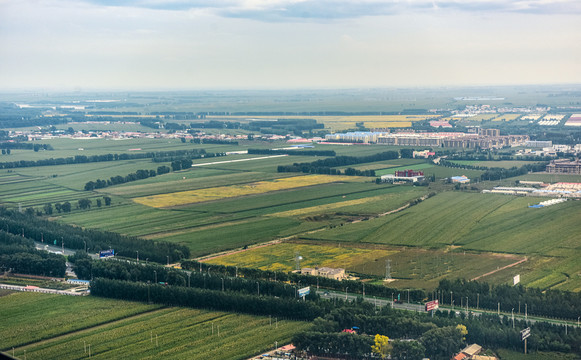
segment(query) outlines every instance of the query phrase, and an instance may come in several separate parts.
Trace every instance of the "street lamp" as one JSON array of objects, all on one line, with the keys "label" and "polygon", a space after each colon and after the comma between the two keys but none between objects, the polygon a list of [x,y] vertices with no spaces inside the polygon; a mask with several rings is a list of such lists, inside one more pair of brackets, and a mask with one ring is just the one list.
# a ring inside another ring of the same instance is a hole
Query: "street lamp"
[{"label": "street lamp", "polygon": [[513,328],[515,327],[514,322],[514,308],[511,309],[512,326]]},{"label": "street lamp", "polygon": [[165,256],[167,257],[167,264],[169,267],[169,256]]},{"label": "street lamp", "polygon": [[157,283],[157,272],[158,271],[154,270],[155,280],[156,285]]},{"label": "street lamp", "polygon": [[345,288],[345,295],[346,293],[345,297],[346,295],[345,299],[347,302],[348,297],[347,293],[348,289],[348,287]]},{"label": "street lamp", "polygon": [[136,256],[136,261],[139,262],[139,251],[136,251],[137,255]]}]

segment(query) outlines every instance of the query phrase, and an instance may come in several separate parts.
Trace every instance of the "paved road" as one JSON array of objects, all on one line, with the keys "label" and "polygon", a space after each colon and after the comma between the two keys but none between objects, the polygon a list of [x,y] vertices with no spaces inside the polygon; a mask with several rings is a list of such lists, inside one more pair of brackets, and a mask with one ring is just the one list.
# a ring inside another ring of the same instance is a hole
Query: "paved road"
[{"label": "paved road", "polygon": [[[45,250],[50,252],[59,254],[63,254],[63,249],[61,246],[49,244],[47,242],[41,243],[43,242],[36,242],[35,240],[35,245],[36,249],[41,250]],[[68,256],[73,255],[78,251],[80,250],[76,249],[72,249],[65,247],[64,250],[64,255]],[[99,254],[95,253],[89,253],[88,255],[93,258],[97,259],[99,258]]]},{"label": "paved road", "polygon": [[[468,311],[474,316],[479,316],[484,313],[489,314],[496,314],[504,317],[510,319],[514,318],[515,321],[520,320],[525,320],[531,323],[540,322],[544,322],[556,325],[566,325],[572,327],[579,327],[579,324],[575,321],[570,321],[546,318],[535,316],[527,316],[502,312],[483,310],[478,310],[470,308]],[[365,296],[363,301],[371,302],[379,309],[388,306],[398,309],[425,313],[425,306],[418,304],[403,302],[405,303],[392,303],[392,301],[371,296]],[[344,292],[328,291],[321,289],[318,292],[322,299],[331,299],[335,298],[345,300],[353,301],[362,296],[359,294],[345,294]],[[447,306],[440,306],[439,311],[455,311],[458,316],[462,312],[467,313],[467,309]]]},{"label": "paved road", "polygon": [[[420,312],[425,312],[424,306],[422,305],[411,303],[396,303],[389,300],[384,299],[375,297],[365,296],[364,299],[365,301],[373,303],[377,308],[382,308],[388,306],[397,309]],[[332,291],[319,290],[320,297],[326,299],[331,299],[335,298],[345,300],[354,301],[362,296],[359,294],[355,294],[343,293]]]},{"label": "paved road", "polygon": [[275,155],[259,157],[242,159],[230,160],[229,160],[214,162],[203,163],[193,164],[192,167],[197,167],[201,166],[214,165],[228,163],[242,162],[249,161],[265,159],[281,157],[285,156],[289,156],[285,154],[281,155]]}]

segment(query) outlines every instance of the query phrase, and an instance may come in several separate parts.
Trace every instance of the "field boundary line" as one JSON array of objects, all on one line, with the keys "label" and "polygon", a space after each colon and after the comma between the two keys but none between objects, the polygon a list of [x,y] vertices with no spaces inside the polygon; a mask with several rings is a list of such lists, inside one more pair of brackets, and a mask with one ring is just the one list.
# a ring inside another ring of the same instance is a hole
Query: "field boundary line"
[{"label": "field boundary line", "polygon": [[39,339],[38,341],[34,341],[14,347],[15,350],[17,350],[30,347],[31,346],[41,345],[53,341],[57,341],[62,338],[79,334],[81,334],[113,324],[123,321],[138,318],[159,311],[171,309],[167,307],[160,307],[154,309],[148,310],[143,312],[128,316],[123,317],[109,321],[98,323],[92,326],[82,328],[73,330],[59,334],[55,336],[43,339]]},{"label": "field boundary line", "polygon": [[[230,255],[239,253],[250,250],[264,247],[277,244],[293,239],[304,239],[300,237],[303,235],[310,234],[322,231],[327,230],[327,227],[323,227],[323,228],[312,230],[307,231],[300,234],[296,234],[262,243],[248,246],[247,248],[237,249],[228,250],[200,257],[193,259],[197,261],[202,262]],[[384,213],[383,213],[368,217],[368,219],[372,219],[380,217],[399,212],[411,206],[411,203],[408,203],[398,208]],[[423,201],[427,199],[428,195],[425,195],[419,198]],[[356,220],[347,223],[359,222],[362,220]],[[304,238],[308,240],[317,241],[316,239],[312,239]]]},{"label": "field boundary line", "polygon": [[487,276],[491,275],[495,273],[515,266],[527,261],[529,259],[526,257],[516,262],[507,265],[497,269],[484,274],[476,277],[470,280],[470,281],[474,281]]}]

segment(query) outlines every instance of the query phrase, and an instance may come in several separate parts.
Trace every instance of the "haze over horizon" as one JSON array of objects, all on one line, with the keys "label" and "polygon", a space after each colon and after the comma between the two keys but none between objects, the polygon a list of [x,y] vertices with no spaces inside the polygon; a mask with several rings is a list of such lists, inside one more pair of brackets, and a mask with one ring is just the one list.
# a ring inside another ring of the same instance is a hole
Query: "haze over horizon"
[{"label": "haze over horizon", "polygon": [[411,87],[551,84],[581,84],[581,2],[573,0],[464,1],[434,1],[420,0],[400,1],[230,0],[223,1],[157,0],[84,0],[17,1],[0,0],[0,89],[56,88],[65,90],[98,88],[117,89],[279,89],[302,88]]}]

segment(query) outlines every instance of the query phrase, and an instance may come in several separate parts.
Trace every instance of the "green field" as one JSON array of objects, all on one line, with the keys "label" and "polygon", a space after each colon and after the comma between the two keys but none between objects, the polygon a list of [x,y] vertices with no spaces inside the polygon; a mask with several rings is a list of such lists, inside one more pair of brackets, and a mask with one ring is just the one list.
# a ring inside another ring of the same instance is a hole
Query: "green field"
[{"label": "green field", "polygon": [[519,352],[511,350],[503,349],[499,349],[495,351],[501,358],[503,360],[571,360],[579,358],[576,354],[569,354],[553,352],[537,352],[529,353],[525,355],[523,352]]},{"label": "green field", "polygon": [[0,325],[1,349],[11,354],[13,346],[16,357],[22,358],[25,353],[28,359],[80,359],[88,357],[88,346],[90,346],[91,358],[106,359],[243,359],[274,348],[275,340],[279,345],[286,344],[295,333],[306,330],[310,325],[306,323],[286,320],[263,317],[185,308],[152,306],[138,303],[88,297],[72,297],[27,293],[14,293],[0,298],[0,317],[4,320]]},{"label": "green field", "polygon": [[[212,264],[258,268],[265,270],[288,271],[293,270],[295,266],[295,258],[298,253],[302,258],[301,267],[310,267],[323,266],[343,268],[350,272],[381,277],[385,276],[387,259],[391,261],[390,271],[394,281],[390,282],[388,286],[402,289],[407,288],[424,288],[429,290],[435,288],[440,280],[445,279],[467,278],[471,279],[521,260],[523,256],[516,256],[501,254],[483,254],[468,252],[453,251],[449,249],[437,250],[426,250],[414,248],[386,246],[373,244],[363,244],[355,245],[326,242],[293,242],[260,247],[207,260],[206,262]],[[505,282],[513,278],[508,276],[506,270],[498,273],[502,277],[499,282]]]},{"label": "green field", "polygon": [[[571,201],[554,206],[538,209],[529,209],[528,205],[542,200],[538,199],[487,194],[474,194],[455,192],[445,192],[437,195],[417,205],[398,213],[360,223],[348,224],[338,229],[332,229],[301,237],[308,240],[340,241],[352,243],[363,243],[408,246],[432,249],[444,249],[451,246],[458,250],[464,250],[483,252],[498,252],[547,257],[552,260],[533,272],[545,275],[535,279],[525,277],[525,284],[534,282],[543,288],[562,283],[550,280],[554,277],[566,278],[566,286],[578,289],[580,285],[581,262],[577,261],[579,250],[578,234],[579,230],[578,215],[581,211],[581,202]],[[556,263],[560,264],[557,268],[553,267]]]},{"label": "green field", "polygon": [[[233,192],[231,197],[162,209],[137,204],[133,198],[236,185],[246,185],[301,175],[296,173],[277,173],[277,166],[317,160],[325,157],[290,156],[239,162],[228,161],[260,157],[246,154],[193,160],[195,164],[215,163],[89,192],[83,190],[85,182],[134,172],[140,169],[153,169],[169,163],[155,163],[148,159],[9,169],[0,171],[0,203],[5,206],[42,209],[45,204],[69,201],[74,206],[71,213],[52,213],[56,220],[89,228],[97,228],[152,240],[163,240],[186,245],[195,257],[276,239],[292,237],[329,244],[348,243],[364,246],[405,247],[401,255],[410,265],[396,270],[402,285],[430,288],[439,277],[477,276],[480,270],[506,264],[495,253],[513,254],[531,258],[528,262],[489,277],[494,283],[505,282],[505,274],[521,272],[523,283],[542,288],[556,288],[581,291],[580,264],[575,260],[579,250],[576,235],[578,228],[574,215],[579,212],[579,202],[570,202],[542,209],[528,209],[528,203],[538,203],[540,199],[450,191],[453,187],[441,179],[464,174],[476,182],[484,171],[443,167],[418,159],[399,159],[354,165],[359,170],[375,169],[378,176],[406,169],[422,170],[426,176],[435,175],[437,181],[426,186],[375,184],[375,178],[353,177],[334,183],[276,190],[242,196]],[[114,153],[134,153],[138,151],[162,151],[197,148],[212,152],[243,150],[249,147],[268,148],[289,146],[284,142],[241,141],[241,145],[185,144],[177,139],[84,140],[68,139],[47,140],[56,150],[39,152],[17,150],[4,161]],[[519,177],[463,186],[472,192],[498,184],[513,185],[516,179],[530,180],[580,182],[581,176],[541,174],[527,174]],[[340,155],[363,156],[398,148],[375,145],[347,146],[318,144],[315,149],[333,149]],[[380,276],[384,268],[379,258],[373,262],[352,263],[353,271]],[[376,216],[399,208],[431,192],[437,192],[436,196],[402,211],[382,217]],[[447,265],[441,268],[424,249],[448,254],[451,258]],[[494,161],[474,163],[486,166],[523,166],[524,161]],[[90,210],[80,210],[75,206],[82,197],[94,200]],[[112,197],[112,205],[97,207],[95,200],[104,196]],[[465,249],[468,261],[460,260]]]}]

